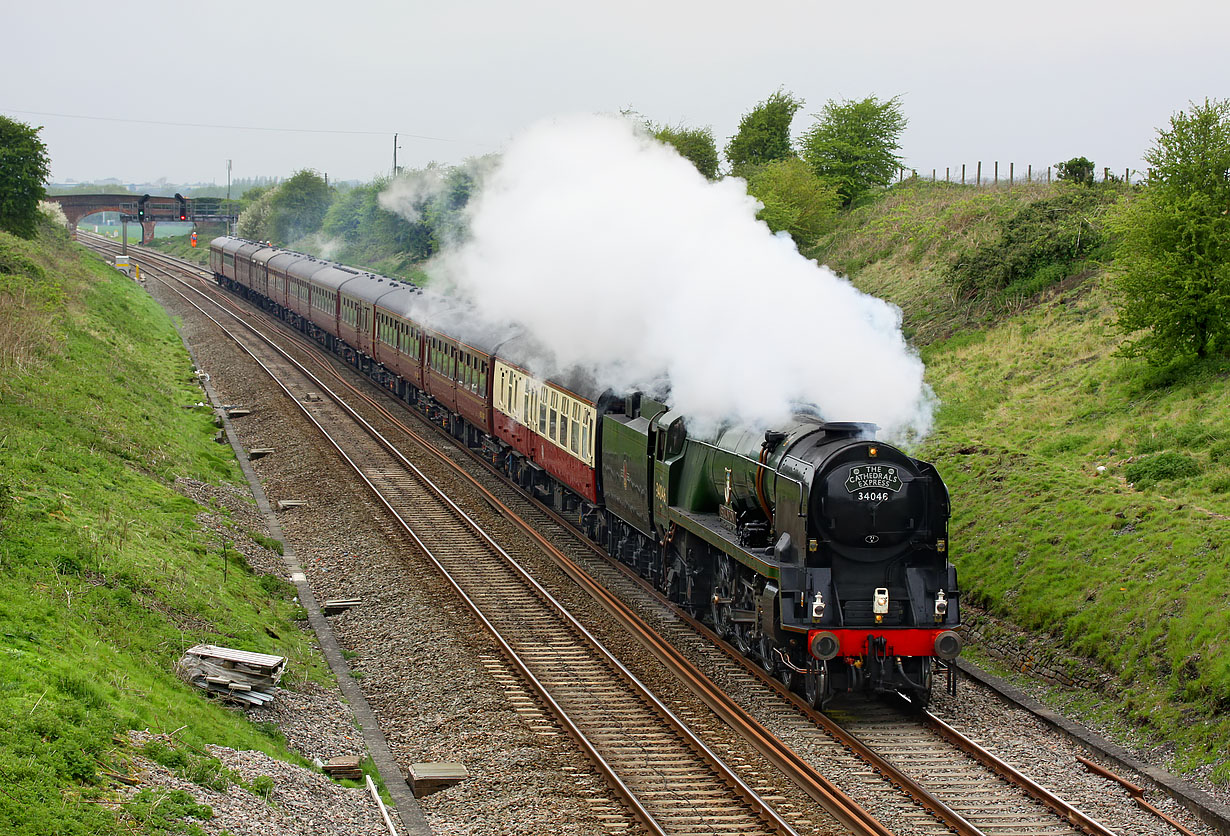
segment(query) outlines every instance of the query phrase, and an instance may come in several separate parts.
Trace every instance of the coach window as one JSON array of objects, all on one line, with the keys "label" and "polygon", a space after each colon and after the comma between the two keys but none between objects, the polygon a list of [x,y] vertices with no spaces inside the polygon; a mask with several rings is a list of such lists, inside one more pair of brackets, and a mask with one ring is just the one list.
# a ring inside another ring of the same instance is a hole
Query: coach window
[{"label": "coach window", "polygon": [[558,430],[557,426],[558,418],[558,392],[552,391],[550,395],[549,427],[548,436],[553,441],[558,441]]}]

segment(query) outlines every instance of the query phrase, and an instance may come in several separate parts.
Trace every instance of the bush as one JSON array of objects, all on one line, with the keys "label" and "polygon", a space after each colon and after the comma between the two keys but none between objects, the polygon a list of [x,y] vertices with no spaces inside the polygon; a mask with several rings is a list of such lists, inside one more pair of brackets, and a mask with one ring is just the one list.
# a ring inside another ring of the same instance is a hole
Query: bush
[{"label": "bush", "polygon": [[996,221],[997,232],[987,241],[957,250],[945,269],[945,278],[967,297],[986,296],[994,297],[1032,295],[1085,269],[1087,262],[1100,256],[1108,238],[1101,225],[1101,213],[1118,197],[1114,190],[1065,188],[1054,196],[1035,201]]},{"label": "bush", "polygon": [[45,145],[37,134],[42,130],[0,115],[0,228],[23,238],[34,238],[37,232],[38,205],[45,195],[45,185],[50,173],[50,162]]},{"label": "bush", "polygon": [[1126,466],[1124,470],[1124,477],[1139,490],[1145,489],[1160,481],[1180,479],[1200,475],[1200,468],[1197,462],[1187,455],[1173,451],[1167,451],[1143,458]]},{"label": "bush", "polygon": [[796,159],[784,159],[757,167],[748,176],[748,192],[763,204],[757,215],[775,233],[783,231],[789,234],[798,246],[802,247],[814,242],[825,229],[832,224],[841,203],[835,189],[818,178],[803,161]]},{"label": "bush", "polygon": [[1110,221],[1117,238],[1112,287],[1119,312],[1118,328],[1133,337],[1119,349],[1126,356],[1143,356],[1156,365],[1167,365],[1177,357],[1203,358],[1230,352],[1230,280],[1225,266],[1230,262],[1230,217],[1225,210],[1230,201],[1230,101],[1208,101],[1172,118],[1170,130],[1161,132],[1154,147],[1144,155],[1151,168],[1147,185],[1119,208]]},{"label": "bush", "polygon": [[1095,164],[1090,160],[1082,156],[1073,158],[1064,162],[1057,163],[1058,179],[1085,185],[1093,185]]}]

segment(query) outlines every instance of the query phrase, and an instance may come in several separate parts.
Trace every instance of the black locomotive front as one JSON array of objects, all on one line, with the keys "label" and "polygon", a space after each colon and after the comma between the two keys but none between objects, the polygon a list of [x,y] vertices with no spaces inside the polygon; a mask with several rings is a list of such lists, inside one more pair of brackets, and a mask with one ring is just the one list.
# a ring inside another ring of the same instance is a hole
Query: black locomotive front
[{"label": "black locomotive front", "polygon": [[826,690],[907,690],[925,701],[931,690],[936,658],[945,663],[958,656],[962,643],[954,630],[959,624],[959,596],[955,567],[947,560],[949,504],[947,488],[932,465],[908,456],[899,449],[867,438],[861,425],[849,425],[848,436],[841,438],[841,425],[829,425],[828,436],[811,451],[816,466],[809,498],[806,589],[796,623],[808,627],[809,668],[822,676]]}]

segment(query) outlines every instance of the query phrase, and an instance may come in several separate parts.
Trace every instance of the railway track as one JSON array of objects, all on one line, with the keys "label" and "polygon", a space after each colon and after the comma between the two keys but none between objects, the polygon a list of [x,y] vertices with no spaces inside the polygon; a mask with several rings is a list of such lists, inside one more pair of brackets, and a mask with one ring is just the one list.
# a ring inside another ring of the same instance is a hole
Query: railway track
[{"label": "railway track", "polygon": [[[243,347],[296,403],[336,450],[351,465],[496,640],[508,660],[603,773],[642,825],[651,833],[796,833],[800,832],[648,689],[474,520],[441,489],[323,383],[262,335],[233,331],[219,322],[218,326]],[[848,833],[889,834],[870,816],[802,766],[795,765],[803,782],[815,782]],[[146,276],[163,281],[157,269],[146,268]],[[184,300],[213,317],[186,294]]]},{"label": "railway track", "polygon": [[[661,617],[664,602],[638,579],[592,551],[573,529],[506,483],[479,485],[510,519],[526,516],[525,531],[553,550],[550,542],[563,544],[562,565],[580,584],[596,588],[589,591],[611,612],[636,609],[650,620],[665,639],[649,634],[636,636],[643,646],[664,662],[681,647],[714,678],[740,691],[775,690],[778,699],[756,699],[748,714],[769,735],[791,741],[792,752],[833,751],[835,743],[858,760],[844,788],[869,806],[899,808],[892,816],[898,832],[985,834],[1108,834],[1112,831],[1058,799],[934,717],[902,712],[888,705],[857,705],[834,713],[841,723],[817,713],[746,659],[696,638],[708,630],[685,617]],[[474,460],[440,442],[426,442],[472,472],[477,469]],[[885,781],[903,789],[914,801],[904,806],[899,798],[885,802]],[[700,697],[729,724],[735,709],[717,707],[720,697]],[[552,626],[536,639],[538,652],[560,636]],[[658,747],[657,732],[639,738]],[[388,418],[400,424],[399,418],[380,408]],[[545,540],[534,529],[552,531]],[[671,799],[668,791],[658,797]]]}]

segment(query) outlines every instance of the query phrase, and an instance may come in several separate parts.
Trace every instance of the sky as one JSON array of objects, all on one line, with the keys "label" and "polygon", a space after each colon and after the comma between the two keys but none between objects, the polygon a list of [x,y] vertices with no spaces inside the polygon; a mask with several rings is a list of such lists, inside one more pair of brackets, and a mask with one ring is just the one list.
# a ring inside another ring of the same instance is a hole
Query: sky
[{"label": "sky", "polygon": [[42,128],[55,183],[116,178],[123,182],[226,183],[229,158],[233,178],[284,177],[307,167],[337,180],[366,180],[390,173],[396,132],[400,167],[455,163],[506,148],[511,139],[542,118],[633,109],[655,123],[712,128],[720,149],[736,131],[741,116],[781,87],[807,102],[793,122],[798,137],[828,100],[900,97],[909,124],[900,141],[906,165],[926,175],[983,163],[984,175],[1014,162],[1017,176],[1079,155],[1117,172],[1145,169],[1142,156],[1172,115],[1195,101],[1230,96],[1230,65],[1224,51],[1230,4],[1208,0],[1001,3],[885,0],[875,3],[774,0],[751,2],[488,0],[203,3],[71,2],[5,3],[0,61],[0,113]]}]

